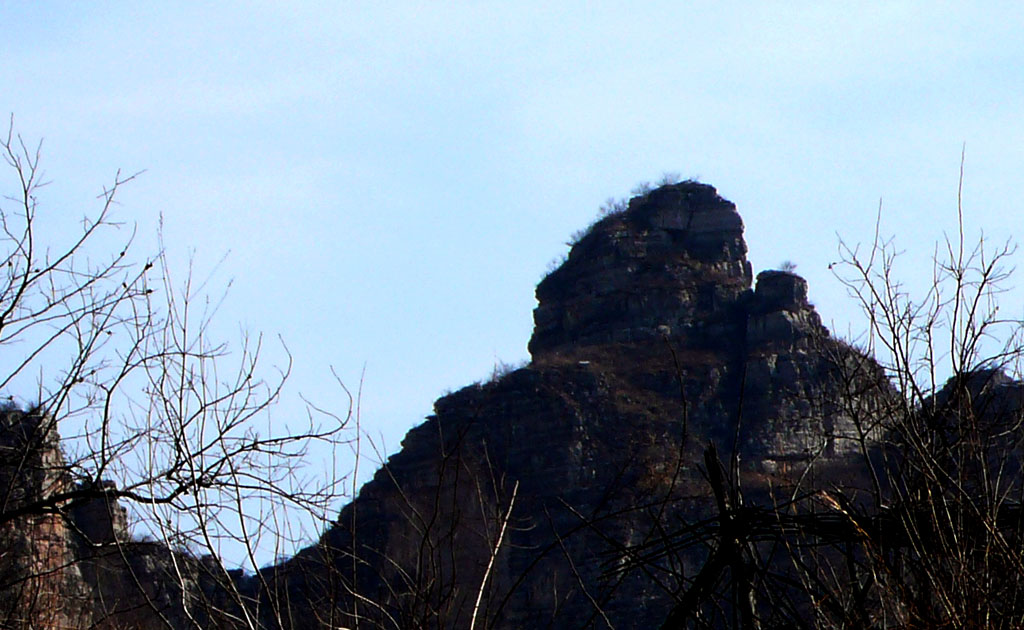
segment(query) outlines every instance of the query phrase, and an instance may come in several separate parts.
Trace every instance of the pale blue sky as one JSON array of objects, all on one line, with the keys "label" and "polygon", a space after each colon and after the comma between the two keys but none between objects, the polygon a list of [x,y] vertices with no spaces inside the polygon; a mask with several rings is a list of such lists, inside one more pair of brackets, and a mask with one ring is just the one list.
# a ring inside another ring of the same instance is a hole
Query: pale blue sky
[{"label": "pale blue sky", "polygon": [[79,218],[116,169],[148,171],[122,195],[121,217],[138,223],[147,247],[162,213],[172,258],[183,266],[194,248],[197,268],[207,271],[230,249],[217,277],[234,285],[218,320],[228,337],[243,327],[284,337],[296,361],[287,404],[297,406],[297,391],[328,406],[341,404],[328,367],[354,386],[365,363],[363,424],[392,450],[441,393],[487,377],[496,361],[525,360],[535,285],[571,233],[591,221],[602,201],[670,171],[710,183],[740,207],[755,272],[791,258],[810,283],[811,298],[841,333],[859,324],[827,266],[836,256],[836,232],[853,241],[869,239],[880,197],[887,229],[905,240],[911,271],[923,269],[933,241],[954,224],[961,145],[967,146],[965,198],[969,221],[995,238],[1022,232],[1024,143],[1024,11],[1018,3],[860,2],[377,3],[247,2],[1,2],[0,111],[14,113],[18,130],[30,138],[44,137],[44,164],[52,184],[41,198],[56,234]]}]

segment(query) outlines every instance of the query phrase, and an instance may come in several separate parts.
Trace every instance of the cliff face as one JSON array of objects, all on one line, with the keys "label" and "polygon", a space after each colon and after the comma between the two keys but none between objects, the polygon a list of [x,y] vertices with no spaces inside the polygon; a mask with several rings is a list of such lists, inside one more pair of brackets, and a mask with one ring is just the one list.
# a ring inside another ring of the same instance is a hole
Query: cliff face
[{"label": "cliff face", "polygon": [[[574,246],[565,264],[538,285],[534,335],[529,345],[536,366],[547,365],[569,356],[585,361],[591,356],[611,356],[609,371],[644,373],[647,359],[633,354],[673,355],[680,364],[679,375],[706,394],[707,404],[721,408],[700,412],[693,421],[712,434],[741,422],[744,452],[771,467],[775,459],[800,459],[825,448],[831,453],[851,448],[851,442],[842,440],[855,432],[835,406],[839,402],[828,392],[831,364],[850,351],[831,339],[807,297],[807,283],[797,275],[782,271],[760,272],[754,291],[741,219],[734,205],[708,185],[689,182],[660,188],[631,201],[627,211],[602,219]],[[634,384],[637,392],[650,391],[642,382]],[[671,389],[662,389],[661,396],[671,396]]]},{"label": "cliff face", "polygon": [[[182,551],[173,551],[162,543],[132,540],[129,534],[126,510],[111,496],[112,483],[76,482],[66,461],[54,420],[38,412],[7,409],[0,412],[0,627],[13,630],[114,630],[163,627],[178,628],[195,627],[193,621],[208,621],[209,602],[216,571],[203,569],[203,562]],[[78,496],[71,500],[52,500],[60,494]]]},{"label": "cliff face", "polygon": [[[239,578],[236,587],[259,602],[266,627],[509,628],[644,628],[661,625],[679,592],[700,569],[707,553],[698,548],[646,560],[643,551],[681,523],[699,521],[714,511],[701,466],[709,442],[738,464],[749,497],[801,471],[810,460],[841,463],[860,437],[852,418],[863,412],[850,373],[879,377],[875,363],[830,336],[808,299],[807,282],[790,272],[765,271],[753,277],[738,211],[711,186],[684,181],[633,199],[626,210],[600,219],[576,242],[564,264],[539,283],[530,365],[438,399],[434,414],[416,427],[316,545],[251,579]],[[35,581],[9,580],[6,586],[32,584],[33,609],[53,615],[31,620],[34,627],[190,627],[189,614],[212,609],[214,617],[198,618],[202,627],[240,627],[241,619],[226,602],[208,563],[159,545],[128,541],[123,510],[98,489],[93,499],[56,513],[7,522],[0,530],[20,555],[7,574],[40,576]],[[10,453],[33,456],[0,461],[7,508],[67,486],[55,431],[4,429],[5,439],[36,441],[6,445]],[[20,588],[0,593],[11,610],[25,611]],[[7,415],[12,427],[33,428],[31,415]]]},{"label": "cliff face", "polygon": [[600,220],[573,247],[566,262],[542,281],[537,288],[538,307],[535,311],[535,331],[528,347],[535,359],[554,353],[573,351],[585,346],[660,341],[667,327],[671,337],[694,348],[720,345],[722,338],[736,332],[735,308],[740,297],[751,287],[751,265],[747,262],[742,221],[733,204],[721,198],[711,186],[695,184],[662,187],[631,201],[627,211]]},{"label": "cliff face", "polygon": [[753,287],[741,220],[734,206],[705,184],[683,182],[632,200],[626,211],[601,219],[574,245],[565,263],[538,284],[531,364],[488,383],[474,385],[436,401],[434,415],[407,435],[400,449],[342,513],[320,544],[273,571],[297,601],[315,601],[318,614],[344,626],[357,616],[395,627],[469,627],[476,616],[475,627],[642,628],[660,625],[682,582],[700,568],[701,555],[685,554],[665,560],[676,565],[662,572],[636,567],[632,551],[664,534],[666,526],[707,515],[710,502],[698,464],[709,440],[724,453],[736,451],[750,479],[797,470],[810,458],[839,458],[855,445],[845,392],[836,381],[843,365],[862,365],[868,360],[830,337],[807,298],[806,282],[791,272],[762,272]]},{"label": "cliff face", "polygon": [[81,574],[75,563],[71,532],[66,522],[57,513],[17,512],[50,495],[67,489],[72,482],[65,476],[58,435],[46,418],[36,413],[5,410],[0,413],[0,512],[5,516],[0,528],[0,587],[0,626],[14,628],[41,628],[86,627],[91,621],[91,614],[84,610],[85,590]]}]

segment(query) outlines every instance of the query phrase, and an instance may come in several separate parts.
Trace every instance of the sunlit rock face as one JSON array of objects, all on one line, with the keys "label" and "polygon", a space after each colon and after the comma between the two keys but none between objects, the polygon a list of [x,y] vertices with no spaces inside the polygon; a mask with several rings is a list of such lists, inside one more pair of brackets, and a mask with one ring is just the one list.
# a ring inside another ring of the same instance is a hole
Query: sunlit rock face
[{"label": "sunlit rock face", "polygon": [[70,487],[72,481],[65,473],[58,435],[53,420],[35,411],[27,412],[12,408],[0,411],[0,514],[4,515],[0,528],[0,618],[9,627],[41,628],[84,627],[92,620],[88,610],[83,611],[84,584],[74,560],[71,531],[65,521],[56,513],[43,514],[31,513],[19,515],[20,511]]},{"label": "sunlit rock face", "polygon": [[[70,465],[63,451],[55,419],[37,410],[0,409],[0,627],[15,630],[119,630],[125,628],[189,628],[212,619],[204,606],[203,587],[211,571],[200,572],[200,563],[187,552],[171,549],[162,543],[131,540],[126,512],[112,494],[113,483],[75,479],[82,470]],[[53,498],[81,492],[75,500],[57,501]]]}]

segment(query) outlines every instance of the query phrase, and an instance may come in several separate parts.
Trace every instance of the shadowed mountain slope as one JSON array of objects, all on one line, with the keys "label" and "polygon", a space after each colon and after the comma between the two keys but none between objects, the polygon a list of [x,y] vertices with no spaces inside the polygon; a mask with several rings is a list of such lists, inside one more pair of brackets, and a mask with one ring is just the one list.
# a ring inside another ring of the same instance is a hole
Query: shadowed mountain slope
[{"label": "shadowed mountain slope", "polygon": [[739,213],[711,185],[684,181],[631,200],[627,210],[601,218],[574,245],[566,261],[538,285],[530,365],[485,383],[472,385],[436,401],[434,415],[408,433],[401,447],[363,488],[319,544],[269,572],[277,587],[289,591],[297,615],[351,628],[357,618],[385,627],[642,628],[657,626],[704,557],[691,552],[661,559],[659,566],[642,566],[630,554],[680,522],[706,517],[711,502],[699,467],[708,442],[736,457],[755,488],[770,476],[800,469],[808,460],[838,458],[858,445],[849,415],[850,395],[839,377],[851,364],[878,375],[869,360],[830,336],[807,298],[807,282],[792,273],[766,270],[753,281]]}]

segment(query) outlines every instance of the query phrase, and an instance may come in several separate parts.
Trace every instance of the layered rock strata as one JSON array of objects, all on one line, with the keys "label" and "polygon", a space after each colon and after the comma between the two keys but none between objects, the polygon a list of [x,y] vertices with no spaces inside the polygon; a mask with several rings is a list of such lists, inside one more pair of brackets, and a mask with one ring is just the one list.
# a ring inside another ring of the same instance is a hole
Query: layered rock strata
[{"label": "layered rock strata", "polygon": [[662,187],[631,201],[627,210],[599,220],[572,248],[565,263],[538,284],[534,334],[528,347],[535,357],[592,345],[660,341],[666,327],[672,336],[696,348],[732,332],[732,309],[751,285],[751,265],[747,262],[742,221],[733,204],[720,197],[712,186],[692,184]]},{"label": "layered rock strata", "polygon": [[[858,380],[882,378],[875,363],[830,336],[808,299],[807,282],[790,272],[766,271],[753,278],[738,210],[709,185],[685,181],[630,200],[627,210],[599,219],[574,245],[565,262],[538,285],[530,365],[438,399],[432,416],[408,433],[402,445],[314,545],[253,577],[234,575],[231,587],[249,599],[266,628],[657,628],[707,557],[702,547],[649,559],[645,552],[681,524],[703,520],[714,510],[702,469],[702,455],[709,442],[738,467],[750,497],[815,461],[839,461],[864,438],[861,419],[872,412],[872,402],[859,396]],[[91,618],[58,620],[71,627],[189,627],[240,628],[244,617],[227,603],[217,560],[178,554],[161,545],[128,541],[121,507],[101,498],[31,526],[50,528],[36,536],[68,571],[50,573],[68,582],[66,593],[82,592]],[[48,437],[42,450],[46,471],[61,470],[56,437]],[[33,482],[34,492],[70,482],[55,472]],[[215,616],[194,617],[203,608]]]},{"label": "layered rock strata", "polygon": [[316,546],[271,572],[299,600],[333,602],[331,623],[350,624],[357,617],[396,627],[465,627],[643,628],[660,625],[674,596],[700,567],[701,554],[673,557],[674,571],[652,572],[630,555],[665,532],[665,526],[706,516],[710,503],[698,463],[709,440],[755,475],[795,471],[812,459],[835,458],[853,447],[857,432],[840,382],[843,365],[863,366],[867,359],[831,338],[807,297],[806,281],[782,270],[760,273],[755,287],[737,208],[706,184],[682,182],[631,200],[626,211],[601,218],[575,243],[564,264],[538,284],[531,364],[488,383],[473,385],[437,401],[434,415],[407,435],[401,446]]}]

